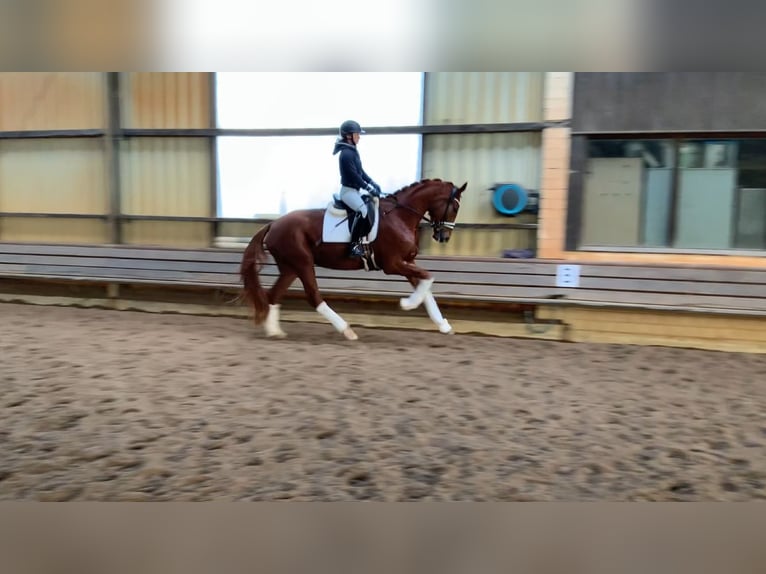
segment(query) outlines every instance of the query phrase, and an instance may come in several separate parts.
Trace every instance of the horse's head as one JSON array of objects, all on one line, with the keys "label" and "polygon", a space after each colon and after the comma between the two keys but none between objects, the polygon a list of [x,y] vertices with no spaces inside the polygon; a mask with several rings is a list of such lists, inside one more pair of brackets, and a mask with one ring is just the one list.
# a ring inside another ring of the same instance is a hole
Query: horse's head
[{"label": "horse's head", "polygon": [[463,192],[467,186],[467,182],[458,188],[451,182],[439,181],[435,183],[440,187],[434,195],[428,206],[428,212],[433,230],[433,239],[441,243],[445,243],[449,241],[453,229],[460,205],[460,199]]}]

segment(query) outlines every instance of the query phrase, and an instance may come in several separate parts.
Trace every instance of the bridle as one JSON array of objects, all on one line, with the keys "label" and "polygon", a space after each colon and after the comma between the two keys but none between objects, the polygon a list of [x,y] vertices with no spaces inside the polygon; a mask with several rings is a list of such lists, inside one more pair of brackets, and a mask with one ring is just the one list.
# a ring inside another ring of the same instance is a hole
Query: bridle
[{"label": "bridle", "polygon": [[396,195],[387,196],[394,201],[394,208],[383,213],[385,215],[396,208],[403,208],[415,214],[421,219],[429,223],[435,232],[447,229],[451,230],[455,228],[455,222],[446,221],[449,208],[453,203],[456,204],[456,212],[460,206],[460,202],[457,198],[458,192],[458,188],[453,185],[449,198],[445,206],[444,214],[442,216],[441,220],[432,220],[427,217],[427,212],[422,214],[413,208],[405,204],[400,203]]}]

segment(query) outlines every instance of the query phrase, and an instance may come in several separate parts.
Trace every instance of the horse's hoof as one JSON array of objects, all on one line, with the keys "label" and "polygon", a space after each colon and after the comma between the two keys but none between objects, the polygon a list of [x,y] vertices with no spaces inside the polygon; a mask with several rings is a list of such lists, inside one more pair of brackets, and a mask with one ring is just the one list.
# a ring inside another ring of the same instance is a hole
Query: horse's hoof
[{"label": "horse's hoof", "polygon": [[413,310],[418,307],[418,304],[413,304],[409,298],[404,298],[400,299],[400,306],[403,310],[408,311]]},{"label": "horse's hoof", "polygon": [[285,332],[280,330],[280,331],[273,332],[269,333],[266,334],[267,338],[272,339],[284,339],[288,336]]},{"label": "horse's hoof", "polygon": [[343,333],[344,337],[348,340],[358,340],[358,337],[354,331],[349,327],[343,331]]},{"label": "horse's hoof", "polygon": [[440,333],[445,334],[454,334],[454,331],[451,325],[445,320],[444,322],[439,325],[439,329]]}]

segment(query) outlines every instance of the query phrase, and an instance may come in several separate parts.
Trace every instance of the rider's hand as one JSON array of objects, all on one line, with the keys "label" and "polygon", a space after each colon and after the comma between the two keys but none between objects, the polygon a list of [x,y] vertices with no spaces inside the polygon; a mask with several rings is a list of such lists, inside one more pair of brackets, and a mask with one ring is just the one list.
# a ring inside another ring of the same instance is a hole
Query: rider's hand
[{"label": "rider's hand", "polygon": [[368,192],[372,195],[376,197],[380,197],[380,186],[378,186],[373,182],[371,182],[367,184],[366,188]]}]

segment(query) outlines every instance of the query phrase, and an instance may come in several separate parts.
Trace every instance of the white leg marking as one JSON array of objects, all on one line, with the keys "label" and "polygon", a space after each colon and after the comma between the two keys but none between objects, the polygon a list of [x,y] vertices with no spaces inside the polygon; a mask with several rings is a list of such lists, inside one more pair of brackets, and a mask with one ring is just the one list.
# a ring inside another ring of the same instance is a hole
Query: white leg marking
[{"label": "white leg marking", "polygon": [[264,327],[267,337],[280,338],[284,338],[288,335],[281,329],[279,321],[280,309],[281,305],[269,305],[269,312],[264,323]]},{"label": "white leg marking", "polygon": [[409,297],[400,299],[400,305],[403,310],[412,310],[418,307],[424,300],[427,293],[429,293],[434,280],[433,278],[425,280],[421,280],[417,287]]},{"label": "white leg marking", "polygon": [[331,323],[336,330],[344,335],[348,340],[356,340],[358,338],[354,331],[350,328],[347,322],[334,311],[323,301],[316,309],[321,315]]},{"label": "white leg marking", "polygon": [[452,328],[448,321],[443,317],[432,293],[430,291],[425,295],[424,304],[430,318],[438,326],[440,333],[448,334],[453,332]]}]

